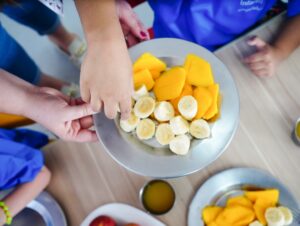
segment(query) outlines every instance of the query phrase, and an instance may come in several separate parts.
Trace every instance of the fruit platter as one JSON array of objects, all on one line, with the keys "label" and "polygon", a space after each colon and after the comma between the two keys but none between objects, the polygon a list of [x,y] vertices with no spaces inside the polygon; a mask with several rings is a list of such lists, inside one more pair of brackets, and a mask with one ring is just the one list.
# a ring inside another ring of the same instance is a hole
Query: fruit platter
[{"label": "fruit platter", "polygon": [[210,178],[200,187],[192,201],[189,209],[188,226],[236,226],[240,225],[255,226],[279,226],[298,225],[296,217],[293,212],[299,208],[296,200],[285,186],[270,174],[262,170],[250,168],[233,168],[222,172]]},{"label": "fruit platter", "polygon": [[237,89],[230,73],[222,62],[212,53],[198,45],[178,39],[156,39],[141,43],[133,47],[129,51],[133,64],[133,78],[135,91],[132,97],[132,106],[131,117],[127,120],[117,119],[113,121],[106,119],[102,113],[94,116],[96,130],[101,142],[113,159],[126,168],[138,174],[159,178],[169,178],[183,176],[198,171],[212,162],[223,153],[233,136],[237,127],[239,118],[239,101]]}]

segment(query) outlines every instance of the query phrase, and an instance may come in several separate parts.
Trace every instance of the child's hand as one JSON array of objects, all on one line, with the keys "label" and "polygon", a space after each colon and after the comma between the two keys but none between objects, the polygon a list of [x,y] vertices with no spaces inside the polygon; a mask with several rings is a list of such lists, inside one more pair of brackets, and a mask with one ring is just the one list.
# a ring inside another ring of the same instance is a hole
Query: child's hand
[{"label": "child's hand", "polygon": [[248,44],[257,48],[257,52],[254,54],[245,58],[244,61],[245,63],[254,74],[258,76],[265,77],[271,76],[275,74],[275,70],[277,65],[279,64],[282,59],[279,49],[267,43],[263,40],[257,37],[254,37],[248,40]]},{"label": "child's hand", "polygon": [[30,118],[36,121],[63,139],[71,141],[83,142],[87,142],[96,141],[97,137],[95,131],[89,130],[93,125],[93,120],[91,115],[94,113],[89,105],[78,99],[71,99],[60,92],[54,89],[50,88],[37,88],[30,96],[28,101],[29,101],[26,105],[25,115]]},{"label": "child's hand", "polygon": [[132,8],[127,1],[123,0],[117,0],[116,3],[117,11],[121,25],[125,38],[129,47],[130,47],[140,42],[140,41],[147,40],[149,39],[149,35],[147,30],[139,19],[137,15],[135,13]]}]

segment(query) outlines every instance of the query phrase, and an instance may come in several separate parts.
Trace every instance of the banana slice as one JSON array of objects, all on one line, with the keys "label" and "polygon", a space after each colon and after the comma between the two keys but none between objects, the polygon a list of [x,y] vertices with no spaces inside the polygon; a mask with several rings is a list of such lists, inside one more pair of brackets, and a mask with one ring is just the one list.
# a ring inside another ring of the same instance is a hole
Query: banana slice
[{"label": "banana slice", "polygon": [[278,208],[282,213],[284,216],[284,222],[285,220],[284,224],[285,226],[290,225],[293,221],[293,215],[290,209],[286,207],[282,206],[278,207]]},{"label": "banana slice", "polygon": [[153,112],[155,107],[155,100],[152,98],[147,96],[145,97],[141,97],[136,103],[133,110],[135,115],[140,118],[146,118],[150,116]]},{"label": "banana slice", "polygon": [[198,105],[197,101],[193,96],[189,95],[187,96],[182,97],[178,103],[178,109],[180,113],[185,119],[189,120],[193,119],[196,115],[198,110]]},{"label": "banana slice", "polygon": [[259,222],[260,221],[255,221],[251,223],[250,222],[249,226],[262,226],[264,225]]},{"label": "banana slice", "polygon": [[175,116],[177,117],[173,117],[170,121],[170,125],[172,130],[175,135],[179,135],[187,133],[189,130],[189,123],[181,116]]},{"label": "banana slice", "polygon": [[283,214],[278,208],[274,207],[269,207],[265,212],[265,217],[268,224],[268,226],[283,226],[285,222],[284,216]]},{"label": "banana slice", "polygon": [[184,134],[185,135],[181,135],[177,136],[170,141],[169,146],[170,150],[176,154],[179,155],[186,155],[188,153],[190,146],[190,140],[188,136]]},{"label": "banana slice", "polygon": [[175,134],[173,133],[170,125],[166,123],[162,123],[157,127],[155,135],[156,139],[160,145],[165,145],[169,144],[171,140],[175,137]]},{"label": "banana slice", "polygon": [[132,113],[131,114],[129,118],[130,119],[124,120],[120,120],[120,127],[126,132],[130,132],[134,130],[137,126],[137,124],[138,124],[140,120],[137,116]]},{"label": "banana slice", "polygon": [[162,101],[157,103],[154,112],[154,116],[158,121],[162,122],[169,121],[173,116],[174,118],[175,112],[173,106],[170,102],[164,101]]},{"label": "banana slice", "polygon": [[202,139],[207,138],[210,136],[211,132],[209,125],[206,121],[202,119],[197,119],[199,120],[194,120],[190,125],[190,134],[194,137],[198,139]]},{"label": "banana slice", "polygon": [[146,86],[144,85],[143,85],[137,90],[136,90],[132,96],[133,99],[137,101],[139,99],[142,97],[147,96],[149,96],[149,94]]},{"label": "banana slice", "polygon": [[150,119],[143,119],[137,124],[136,131],[137,137],[141,140],[147,140],[153,137],[155,132],[155,123]]}]

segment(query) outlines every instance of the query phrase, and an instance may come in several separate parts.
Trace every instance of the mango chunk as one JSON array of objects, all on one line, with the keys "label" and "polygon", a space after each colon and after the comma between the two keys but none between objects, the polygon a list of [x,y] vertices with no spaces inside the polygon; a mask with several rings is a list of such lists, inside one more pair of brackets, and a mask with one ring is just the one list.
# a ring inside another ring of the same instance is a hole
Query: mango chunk
[{"label": "mango chunk", "polygon": [[162,101],[174,99],[180,96],[184,86],[186,77],[186,73],[184,69],[181,67],[174,67],[169,70],[163,73],[156,81],[153,90],[158,101]]},{"label": "mango chunk", "polygon": [[255,202],[254,206],[253,206],[255,213],[256,217],[260,222],[261,224],[266,225],[267,223],[266,219],[265,218],[265,213],[266,209],[270,207],[274,207],[275,205],[275,204],[269,201],[262,198],[258,198]]},{"label": "mango chunk", "polygon": [[192,86],[186,83],[183,88],[182,92],[181,92],[180,96],[174,99],[173,99],[170,101],[173,106],[177,112],[178,110],[178,103],[180,99],[184,96],[193,95],[193,90]]},{"label": "mango chunk", "polygon": [[237,205],[243,206],[251,209],[253,206],[252,202],[244,196],[235,196],[237,197],[232,197],[227,199],[226,206],[230,206]]},{"label": "mango chunk", "polygon": [[137,59],[133,65],[133,71],[136,72],[141,71],[139,70],[147,69],[152,72],[153,78],[154,79],[158,77],[162,71],[166,70],[167,66],[165,62],[161,61],[161,60],[154,56],[150,53],[144,53]]},{"label": "mango chunk", "polygon": [[212,118],[217,114],[218,114],[218,102],[219,90],[219,86],[218,84],[214,84],[210,86],[209,85],[207,89],[209,90],[212,96],[212,103],[208,110],[206,112],[203,116],[204,119],[208,120]]},{"label": "mango chunk", "polygon": [[154,80],[155,80],[160,76],[161,72],[162,71],[156,70],[152,69],[154,70],[150,70],[150,72]]},{"label": "mango chunk", "polygon": [[241,226],[250,224],[255,218],[255,214],[254,211],[249,208],[243,206],[235,205],[233,206],[229,206],[223,209],[221,213],[219,213],[215,221],[217,224],[218,225],[232,225]]},{"label": "mango chunk", "polygon": [[208,223],[207,226],[220,226],[218,225],[214,222],[210,222],[212,223]]},{"label": "mango chunk", "polygon": [[152,89],[154,85],[154,81],[151,74],[148,69],[144,69],[142,70],[137,72],[133,74],[134,87],[135,89],[139,89],[142,85],[144,85],[146,86],[148,91]]},{"label": "mango chunk", "polygon": [[195,88],[194,93],[193,91],[193,96],[194,96],[198,103],[198,109],[197,113],[195,117],[195,119],[199,119],[203,117],[204,115],[208,110],[211,106],[213,101],[213,98],[211,93],[207,88],[198,86],[200,87]]},{"label": "mango chunk", "polygon": [[204,222],[208,225],[214,221],[218,215],[223,209],[223,208],[216,206],[208,206],[204,208],[202,212],[202,217]]},{"label": "mango chunk", "polygon": [[245,192],[245,196],[251,201],[254,203],[259,199],[263,199],[274,205],[276,205],[278,203],[279,197],[279,190],[277,189],[266,189],[268,190],[256,191],[247,191]]},{"label": "mango chunk", "polygon": [[193,54],[188,54],[185,61],[184,66],[185,69],[187,73],[187,82],[192,85],[197,86],[202,86],[206,87],[211,85],[214,84],[214,80],[210,64],[205,60]]}]

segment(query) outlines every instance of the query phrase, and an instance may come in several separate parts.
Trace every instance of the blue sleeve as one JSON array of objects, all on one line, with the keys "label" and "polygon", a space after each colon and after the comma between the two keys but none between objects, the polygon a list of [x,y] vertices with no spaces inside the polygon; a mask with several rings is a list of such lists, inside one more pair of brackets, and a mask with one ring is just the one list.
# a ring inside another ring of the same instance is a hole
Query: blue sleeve
[{"label": "blue sleeve", "polygon": [[24,144],[18,143],[13,141],[0,138],[0,190],[7,189],[18,185],[24,183],[32,181],[41,170],[44,164],[43,157],[42,153],[38,150],[30,147]]},{"label": "blue sleeve", "polygon": [[297,15],[300,14],[300,0],[289,0],[288,3],[287,15],[288,17],[292,17]]}]

